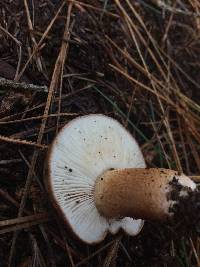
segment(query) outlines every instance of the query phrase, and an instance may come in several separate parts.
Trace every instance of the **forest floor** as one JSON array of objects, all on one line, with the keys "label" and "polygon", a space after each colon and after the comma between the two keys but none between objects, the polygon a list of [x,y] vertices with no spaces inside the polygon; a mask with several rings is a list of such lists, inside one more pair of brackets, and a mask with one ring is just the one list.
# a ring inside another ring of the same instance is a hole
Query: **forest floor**
[{"label": "forest floor", "polygon": [[196,181],[200,181],[200,2],[196,0],[163,1],[153,0],[123,0],[66,1],[60,0],[0,0],[0,7],[0,266],[15,266],[19,267],[32,266],[97,266],[102,267],[113,266],[157,267],[178,266],[185,267],[200,266],[200,239],[198,234],[192,235],[185,233],[179,234],[178,227],[162,223],[146,222],[140,234],[133,238],[120,233],[115,236],[108,235],[102,243],[94,246],[88,246],[75,239],[64,226],[49,202],[43,182],[43,173],[45,158],[48,147],[59,129],[72,119],[78,116],[93,113],[101,113],[115,118],[123,124],[137,140],[142,149],[148,167],[164,167],[182,171]]}]

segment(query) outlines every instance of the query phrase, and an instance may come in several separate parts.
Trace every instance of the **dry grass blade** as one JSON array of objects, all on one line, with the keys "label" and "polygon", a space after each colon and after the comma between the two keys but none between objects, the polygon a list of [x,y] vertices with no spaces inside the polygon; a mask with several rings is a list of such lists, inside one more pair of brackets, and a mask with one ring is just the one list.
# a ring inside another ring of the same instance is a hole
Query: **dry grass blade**
[{"label": "dry grass blade", "polygon": [[13,226],[3,229],[0,230],[0,235],[7,233],[18,231],[38,225],[48,222],[48,218],[47,217],[45,218],[46,217],[42,218],[41,219],[28,222],[23,222],[25,223],[18,224],[15,226]]},{"label": "dry grass blade", "polygon": [[[39,266],[43,267],[47,266],[45,262],[44,257],[43,257],[39,247],[38,246],[36,238],[31,234],[29,232],[29,236],[32,243],[33,256],[32,259],[32,266]],[[52,267],[54,266],[53,264]]]},{"label": "dry grass blade", "polygon": [[18,81],[20,79],[27,67],[34,55],[35,55],[42,44],[45,38],[48,34],[56,20],[58,16],[65,4],[65,1],[63,1],[62,5],[60,7],[57,12],[55,16],[51,21],[46,30],[42,36],[40,40],[36,46],[35,46],[33,51],[26,63],[18,75],[16,79]]},{"label": "dry grass blade", "polygon": [[18,163],[22,161],[21,159],[12,159],[8,160],[0,160],[0,165],[5,165],[14,163]]},{"label": "dry grass blade", "polygon": [[[37,144],[41,145],[41,143],[46,124],[47,120],[47,116],[50,108],[51,102],[53,95],[53,93],[58,84],[58,76],[59,78],[61,64],[60,59],[60,55],[61,53],[58,54],[57,60],[55,64],[54,70],[48,93],[48,95],[44,112],[44,117],[45,117],[42,121],[37,140]],[[31,162],[31,166],[30,166],[28,174],[24,191],[25,192],[22,198],[19,209],[18,215],[19,217],[22,215],[25,205],[28,194],[32,180],[34,170],[38,155],[38,151],[34,151]],[[16,232],[13,237],[13,238],[10,255],[9,260],[9,267],[10,265],[11,267],[14,254],[15,246],[18,234],[18,232]],[[55,21],[55,17],[51,22],[44,36],[40,41],[38,44],[38,46],[40,45],[44,38]],[[57,17],[61,10],[64,5],[65,4],[63,4],[57,13]],[[24,67],[22,71],[20,74],[21,76],[25,69]],[[62,44],[61,49],[61,51],[63,46]],[[33,52],[32,55],[34,54]]]},{"label": "dry grass blade", "polygon": [[86,258],[82,260],[78,263],[77,262],[76,267],[86,264],[89,260],[96,256],[104,250],[111,246],[114,242],[115,244],[115,240],[112,240],[112,241],[103,246],[99,249]]},{"label": "dry grass blade", "polygon": [[0,227],[11,226],[9,225],[17,224],[15,225],[27,222],[35,221],[39,220],[43,220],[43,219],[47,220],[49,216],[48,215],[47,213],[44,213],[40,214],[36,214],[22,217],[14,218],[16,219],[11,219],[0,221]]},{"label": "dry grass blade", "polygon": [[[59,101],[58,106],[59,104],[58,110],[58,114],[60,113],[61,99],[62,101],[61,95],[62,97],[62,90],[63,76],[63,72],[64,66],[66,59],[69,46],[68,41],[70,37],[70,33],[69,32],[70,28],[71,16],[73,5],[73,1],[69,3],[67,14],[67,18],[64,30],[63,38],[63,42],[60,50],[59,59],[59,73],[57,74],[59,78],[60,89],[59,96]],[[76,266],[75,265],[67,242],[66,243],[66,251],[67,249],[69,259],[72,267]],[[58,116],[57,119],[57,130],[58,132],[59,120],[60,116]]]},{"label": "dry grass blade", "polygon": [[[161,100],[155,83],[151,80],[151,76],[152,76],[150,73],[147,65],[139,47],[139,45],[136,39],[134,34],[131,29],[132,24],[130,27],[129,22],[130,20],[128,16],[124,11],[119,3],[117,4],[121,7],[120,8],[129,20],[127,22],[133,40],[134,40],[136,47],[136,48],[141,59],[143,65],[146,71],[147,75],[150,80],[152,87],[156,94],[159,105],[163,115],[164,113],[164,107]],[[166,117],[163,122],[167,131],[169,139],[170,142],[173,150],[175,160],[179,171],[182,171],[181,163],[180,163],[176,148],[176,147],[173,136],[170,126],[170,124],[167,118],[168,117]],[[127,3],[134,14],[138,19],[144,27],[146,29],[142,20],[138,14],[133,7],[129,0],[126,0]],[[166,79],[166,76],[162,69],[161,73],[163,73],[163,75]],[[161,68],[158,64],[158,67],[161,71]],[[134,29],[136,28],[133,25]]]},{"label": "dry grass blade", "polygon": [[[26,0],[24,0],[24,4],[26,12],[28,25],[29,30],[31,38],[33,44],[33,48],[34,47],[38,45],[34,36],[33,31],[34,31],[33,26],[31,19],[30,13],[29,10],[28,4]],[[42,72],[42,64],[41,59],[39,55],[36,55],[36,60],[38,68],[38,70]]]},{"label": "dry grass blade", "polygon": [[18,45],[19,49],[19,53],[17,66],[15,75],[14,79],[16,82],[17,78],[21,64],[22,50],[22,45],[20,41],[19,41],[11,34],[4,28],[0,25],[0,30],[4,32],[6,34],[13,40],[14,40],[14,42]]},{"label": "dry grass blade", "polygon": [[34,117],[30,117],[23,119],[8,121],[0,121],[0,125],[5,125],[10,124],[21,123],[29,121],[38,120],[40,120],[45,118],[49,119],[48,118],[61,116],[65,117],[78,116],[82,114],[79,113],[60,113],[56,114],[50,114],[45,117],[44,115]]},{"label": "dry grass blade", "polygon": [[[19,207],[19,203],[11,196],[6,192],[0,188],[0,194],[1,198],[7,201],[13,205],[18,208]],[[29,211],[25,210],[24,213],[29,215],[30,213]]]},{"label": "dry grass blade", "polygon": [[200,258],[198,254],[197,255],[197,251],[191,238],[190,237],[190,241],[192,249],[196,259],[197,267],[200,267]]},{"label": "dry grass blade", "polygon": [[166,102],[171,105],[174,106],[174,103],[170,100],[164,96],[159,93],[154,91],[154,90],[142,83],[138,81],[134,78],[130,76],[125,72],[121,69],[120,69],[115,66],[111,64],[109,64],[111,68],[112,68],[118,72],[119,73],[126,77],[126,78],[134,83],[140,87],[150,92]]},{"label": "dry grass blade", "polygon": [[104,261],[102,266],[104,267],[108,267],[113,265],[112,264],[115,266],[114,262],[115,262],[117,255],[117,253],[119,249],[120,242],[122,238],[122,235],[118,236],[115,240],[115,241],[111,246],[108,251],[107,255]]},{"label": "dry grass blade", "polygon": [[[53,232],[49,230],[48,231],[48,232],[52,237],[55,243],[59,245],[62,249],[67,251],[68,254],[69,252],[68,250],[70,249],[70,253],[75,256],[78,257],[77,253],[73,250],[72,249],[71,247],[66,248],[66,244]],[[4,199],[9,202],[14,206],[18,208],[20,205],[17,201],[10,196],[7,192],[4,192],[1,188],[0,190],[0,196]],[[27,211],[25,208],[24,213],[31,216],[32,216],[30,211]],[[41,225],[38,226],[41,227]]]},{"label": "dry grass blade", "polygon": [[[67,2],[72,2],[76,5],[77,4],[84,7],[100,12],[104,11],[103,10],[102,8],[94,7],[96,6],[86,3],[85,3],[81,1],[71,0],[67,0]],[[112,12],[107,11],[105,10],[104,12],[105,14],[115,18],[119,18],[120,17],[116,14]]]},{"label": "dry grass blade", "polygon": [[47,149],[49,147],[46,145],[40,144],[25,140],[15,139],[3,136],[0,135],[0,141],[5,142],[12,143],[18,145],[24,145],[33,146],[37,148],[43,149]]},{"label": "dry grass blade", "polygon": [[[67,54],[69,48],[69,44],[68,42],[70,38],[70,31],[73,29],[70,29],[71,14],[73,5],[73,2],[70,2],[68,9],[67,16],[67,20],[65,26],[63,37],[63,39],[64,41],[60,51],[60,59],[61,63],[60,65],[60,69],[59,92],[58,109],[58,115],[61,111],[62,91],[63,82],[63,78],[64,66],[66,60]],[[59,115],[57,118],[57,132],[58,132],[60,117]]]},{"label": "dry grass blade", "polygon": [[177,9],[179,8],[174,8],[174,7],[167,4],[162,0],[153,0],[154,4],[155,3],[161,8],[170,12],[178,14],[182,14],[188,16],[200,17],[200,13],[191,12],[187,10]]}]

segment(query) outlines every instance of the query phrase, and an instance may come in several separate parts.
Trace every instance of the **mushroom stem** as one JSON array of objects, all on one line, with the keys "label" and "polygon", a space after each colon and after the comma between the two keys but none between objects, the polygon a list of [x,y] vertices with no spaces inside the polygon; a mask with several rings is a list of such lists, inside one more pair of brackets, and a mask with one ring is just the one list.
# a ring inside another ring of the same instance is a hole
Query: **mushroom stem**
[{"label": "mushroom stem", "polygon": [[103,216],[109,218],[126,217],[141,218],[139,219],[165,220],[173,215],[172,208],[174,204],[179,200],[177,196],[174,200],[173,182],[176,181],[179,186],[178,196],[185,194],[189,190],[194,190],[196,187],[195,183],[188,177],[175,171],[167,169],[159,169],[155,168],[149,169],[138,169],[133,168],[129,169],[120,169],[110,170],[106,172],[97,179],[94,190],[94,196],[96,207]]}]

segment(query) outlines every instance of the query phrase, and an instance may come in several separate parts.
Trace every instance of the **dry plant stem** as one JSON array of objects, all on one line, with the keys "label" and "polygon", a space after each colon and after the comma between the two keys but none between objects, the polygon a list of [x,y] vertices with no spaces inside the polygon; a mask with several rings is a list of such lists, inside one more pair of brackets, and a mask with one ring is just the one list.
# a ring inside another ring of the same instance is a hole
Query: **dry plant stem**
[{"label": "dry plant stem", "polygon": [[[38,245],[37,239],[35,237],[32,233],[29,233],[29,237],[31,241],[32,245],[33,256],[32,265],[33,266],[38,265],[42,267],[46,267],[46,264],[44,258]],[[50,265],[53,267],[56,265],[54,264]],[[49,255],[48,256],[49,258]]]},{"label": "dry plant stem", "polygon": [[[3,200],[4,199],[10,203],[14,206],[18,208],[19,207],[19,203],[12,197],[6,192],[0,188],[0,196]],[[25,214],[29,215],[32,213],[26,210],[24,210],[24,212]]]},{"label": "dry plant stem", "polygon": [[[61,48],[61,50],[57,58],[54,69],[48,93],[48,95],[44,112],[44,117],[45,117],[42,121],[39,133],[38,135],[37,144],[41,144],[47,120],[47,116],[49,112],[50,107],[52,98],[53,97],[53,93],[58,84],[58,79],[60,72],[61,62],[61,58],[60,58],[63,45],[63,41]],[[35,150],[32,157],[31,164],[28,174],[25,186],[24,194],[21,201],[19,210],[18,215],[18,217],[22,216],[23,212],[26,202],[31,183],[32,182],[35,165],[38,157],[38,150]],[[14,256],[15,246],[17,238],[19,232],[17,230],[14,234],[11,247],[9,261],[8,266],[12,266],[13,256]],[[44,35],[45,36],[46,35],[53,24],[56,18],[60,12],[64,5],[64,2],[58,11],[56,17],[51,21],[49,26]],[[26,67],[29,62],[30,61],[25,65],[18,78],[22,75]],[[40,44],[43,40],[43,38],[41,38],[40,42],[39,41],[38,46],[40,45]],[[32,54],[32,57],[34,54],[35,49]]]},{"label": "dry plant stem", "polygon": [[[47,104],[43,103],[41,104],[40,104],[28,109],[28,110],[11,115],[1,118],[0,117],[0,122],[5,122],[10,119],[13,119],[18,116],[24,114],[28,112],[35,111],[41,108],[45,107],[45,105]],[[68,98],[79,94],[80,93],[89,89],[94,85],[90,84],[86,86],[85,86],[82,88],[76,91],[63,96],[62,95],[62,100],[66,100]],[[60,98],[55,98],[54,102],[57,103],[59,99]],[[44,115],[43,116],[44,118]]]},{"label": "dry plant stem", "polygon": [[[33,44],[33,47],[38,45],[37,44],[34,34],[33,33],[34,28],[33,30],[33,25],[31,19],[30,13],[28,5],[27,0],[24,0],[24,4],[26,12],[27,18],[27,22],[30,34],[31,39]],[[41,59],[36,53],[36,61],[38,68],[38,70],[42,72],[42,66]]]},{"label": "dry plant stem", "polygon": [[[136,17],[148,36],[157,52],[159,52],[160,59],[161,59],[163,64],[165,65],[165,69],[168,73],[167,75],[161,67],[156,58],[154,54],[150,49],[149,51],[149,47],[145,40],[138,30],[136,26],[132,22],[132,21],[127,13],[123,7],[118,0],[115,0],[116,3],[123,15],[130,31],[132,36],[132,28],[134,31],[139,37],[141,41],[146,47],[148,51],[155,63],[163,77],[168,86],[166,88],[171,87],[170,91],[177,93],[175,94],[180,94],[176,83],[172,76],[168,74],[170,74],[168,68],[168,64],[166,64],[164,60],[163,55],[168,58],[169,62],[183,73],[185,77],[186,77],[197,86],[199,85],[194,82],[190,78],[172,59],[155,45],[155,41],[148,30],[147,29],[143,21],[129,0],[126,0],[129,6],[133,13]],[[192,118],[189,118],[189,113],[184,111],[184,110],[181,111],[179,107],[175,105],[175,108],[180,115],[184,118],[185,122],[189,125],[189,129],[199,143],[199,134],[191,124],[191,119],[194,119],[194,114],[195,113],[191,114]],[[177,164],[181,170],[181,166],[176,154],[176,147],[172,144]],[[156,78],[154,76],[150,74],[150,78],[151,77],[150,81],[154,78]],[[173,143],[173,136],[171,136],[170,139]],[[145,74],[149,77],[149,71]],[[158,100],[160,97],[158,94],[157,96]],[[185,96],[181,95],[182,99]],[[168,132],[170,133],[169,128],[168,126]],[[169,84],[169,77],[171,81]],[[123,72],[126,73],[125,69]],[[173,84],[170,83],[173,81]],[[176,88],[173,87],[175,86]]]},{"label": "dry plant stem", "polygon": [[[50,260],[51,263],[52,261],[52,267],[55,266],[53,258],[55,258],[51,255],[53,255],[52,248],[51,244],[50,244],[48,236],[46,232],[46,228],[42,224],[38,224],[38,228],[39,227],[45,241],[47,246],[49,256]],[[43,193],[44,191],[43,187],[40,181],[35,173],[35,171],[33,174],[35,178],[35,179],[39,185],[40,188]],[[28,167],[30,168],[30,164],[21,151],[19,151],[20,154],[22,158]],[[30,238],[30,234],[29,232],[29,236]],[[35,207],[34,210],[36,210]]]},{"label": "dry plant stem", "polygon": [[189,238],[193,252],[194,255],[197,263],[197,267],[200,267],[200,259],[198,255],[197,251],[191,238],[192,237]]},{"label": "dry plant stem", "polygon": [[102,252],[103,251],[107,248],[114,244],[115,242],[116,244],[116,239],[115,239],[111,241],[105,245],[100,247],[100,249],[99,249],[92,254],[90,255],[86,258],[82,260],[78,263],[77,262],[76,267],[86,264],[87,262],[95,256]]},{"label": "dry plant stem", "polygon": [[0,221],[0,227],[3,227],[16,224],[21,224],[21,223],[33,221],[43,219],[45,218],[46,219],[48,218],[48,214],[44,212],[42,213],[40,213],[32,215],[31,215],[17,218],[5,220]]},{"label": "dry plant stem", "polygon": [[0,125],[12,124],[25,122],[29,121],[38,120],[46,118],[62,116],[77,116],[82,114],[80,113],[59,113],[57,114],[51,114],[45,117],[43,115],[34,117],[31,117],[20,119],[9,121],[0,121]]},{"label": "dry plant stem", "polygon": [[[20,204],[6,192],[1,189],[0,190],[0,196],[14,206],[18,208],[19,208]],[[54,242],[60,246],[63,250],[66,250],[66,243],[62,242],[64,241],[62,240],[53,232],[48,229],[47,230],[48,232],[54,240]],[[70,251],[74,256],[78,257],[77,253],[70,247]],[[25,209],[24,208],[24,213],[30,216],[32,216],[30,211],[29,211]],[[42,226],[40,225],[39,225],[40,227]],[[24,218],[23,216],[22,218]]]},{"label": "dry plant stem", "polygon": [[157,4],[157,6],[163,9],[176,14],[181,14],[189,16],[200,17],[200,13],[191,12],[188,10],[184,10],[177,8],[173,8],[175,7],[166,4],[164,0],[152,0],[153,3]]},{"label": "dry plant stem", "polygon": [[21,161],[23,160],[19,159],[15,158],[17,159],[2,160],[0,160],[0,165],[4,165],[16,163],[23,162]]},{"label": "dry plant stem", "polygon": [[97,208],[102,215],[108,218],[125,217],[131,217],[135,218],[163,220],[169,218],[169,202],[167,198],[167,191],[169,191],[169,182],[173,179],[171,178],[179,173],[171,170],[159,169],[140,169],[121,169],[108,171],[100,177],[98,179],[95,186],[94,196]]},{"label": "dry plant stem", "polygon": [[9,233],[13,231],[18,231],[23,229],[32,227],[33,226],[42,224],[48,221],[49,220],[46,216],[46,218],[42,218],[39,220],[35,220],[28,222],[23,223],[15,225],[16,226],[13,226],[0,230],[0,235],[7,233]]},{"label": "dry plant stem", "polygon": [[31,61],[31,60],[33,57],[37,52],[42,45],[44,40],[48,34],[52,27],[58,16],[65,4],[65,2],[64,0],[60,7],[56,13],[54,17],[51,21],[41,38],[37,45],[34,48],[34,49],[29,58],[20,72],[16,78],[17,81],[21,78],[28,65]]},{"label": "dry plant stem", "polygon": [[46,145],[40,144],[25,140],[16,139],[8,137],[7,137],[0,135],[0,141],[11,143],[18,145],[27,145],[36,147],[37,148],[46,149],[49,147]]},{"label": "dry plant stem", "polygon": [[[148,69],[148,67],[143,57],[140,49],[134,34],[132,34],[131,34],[133,41],[134,41],[141,59],[143,63],[143,65],[147,74],[147,75],[151,82],[153,90],[155,91],[155,94],[157,97],[158,102],[160,106],[161,110],[164,116],[164,109],[163,104],[159,96],[157,88],[155,85],[155,84],[151,78],[151,75]],[[173,135],[171,131],[169,121],[166,119],[163,121],[167,131],[171,145],[174,153],[175,160],[177,164],[179,171],[181,171],[181,165],[178,156],[176,148],[174,141]],[[135,16],[138,16],[130,2],[131,1],[126,0],[126,1],[129,5],[133,13],[137,15]],[[140,20],[145,29],[145,26],[139,16],[138,20],[139,19]],[[132,33],[132,31],[130,27],[129,25],[129,29],[131,33]]]},{"label": "dry plant stem", "polygon": [[[94,10],[100,12],[101,12],[104,10],[101,8],[99,8],[89,4],[82,2],[74,0],[67,0],[67,2],[73,2],[75,4],[79,4],[79,5],[89,9]],[[119,18],[119,15],[108,11],[106,10],[105,9],[104,12],[105,14],[110,16],[114,18]]]},{"label": "dry plant stem", "polygon": [[6,89],[19,90],[23,90],[27,91],[28,90],[33,91],[46,92],[44,93],[48,92],[48,90],[47,86],[41,86],[37,85],[29,84],[22,82],[23,83],[17,82],[0,77],[0,88]]},{"label": "dry plant stem", "polygon": [[119,248],[122,237],[122,235],[119,235],[115,240],[114,244],[112,244],[108,251],[108,253],[104,261],[103,266],[103,267],[107,267],[112,266],[112,263],[116,263],[115,262]]},{"label": "dry plant stem", "polygon": [[[64,66],[68,51],[69,45],[68,41],[70,37],[70,31],[71,13],[73,5],[73,4],[74,3],[70,2],[67,14],[67,20],[65,26],[63,37],[63,40],[67,41],[63,43],[62,48],[60,52],[61,63],[60,78],[59,96],[58,105],[58,115],[61,111],[62,93],[63,83],[63,78]],[[60,116],[58,116],[57,119],[57,125],[56,132],[58,132],[59,124],[60,120]]]},{"label": "dry plant stem", "polygon": [[14,80],[18,79],[17,78],[21,63],[22,53],[22,45],[20,41],[19,41],[10,33],[0,25],[0,30],[1,30],[6,34],[18,45],[19,49],[18,61],[16,70]]}]

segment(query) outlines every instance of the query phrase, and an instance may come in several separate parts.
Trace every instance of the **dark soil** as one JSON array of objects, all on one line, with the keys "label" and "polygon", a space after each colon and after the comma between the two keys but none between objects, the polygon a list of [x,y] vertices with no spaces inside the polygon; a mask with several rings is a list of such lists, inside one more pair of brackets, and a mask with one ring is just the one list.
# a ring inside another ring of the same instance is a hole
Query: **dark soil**
[{"label": "dark soil", "polygon": [[[194,191],[186,187],[184,187],[178,183],[178,180],[174,177],[171,183],[172,189],[170,193],[170,199],[176,202],[171,208],[170,206],[170,212],[173,212],[174,216],[173,221],[173,225],[177,225],[176,228],[178,225],[178,233],[182,236],[196,236],[200,234],[200,190],[198,190],[198,188]],[[180,192],[185,192],[185,194],[181,196]]]}]

